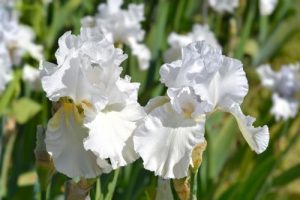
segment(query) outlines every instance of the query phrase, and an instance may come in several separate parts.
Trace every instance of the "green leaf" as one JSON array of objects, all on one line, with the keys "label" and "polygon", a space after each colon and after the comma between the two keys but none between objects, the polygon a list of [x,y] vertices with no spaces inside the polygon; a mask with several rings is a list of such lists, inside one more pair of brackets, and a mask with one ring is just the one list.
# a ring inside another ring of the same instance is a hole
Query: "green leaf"
[{"label": "green leaf", "polygon": [[273,179],[272,185],[276,187],[283,186],[285,186],[295,180],[299,178],[300,176],[300,164],[298,164],[285,171]]},{"label": "green leaf", "polygon": [[[275,157],[270,155],[270,157],[269,157],[262,162],[255,166],[252,171],[246,179],[241,183],[240,182],[236,195],[238,195],[231,198],[234,199],[238,199],[251,200],[255,199],[260,192],[264,188],[265,184],[268,180],[270,173],[272,173],[274,167],[276,163],[276,159]],[[247,194],[246,196],[244,195]]]},{"label": "green leaf", "polygon": [[20,91],[20,79],[22,74],[20,70],[16,70],[14,74],[13,79],[9,84],[7,88],[3,94],[0,99],[0,115],[4,114],[7,110],[12,99],[18,96]]},{"label": "green leaf", "polygon": [[237,136],[237,125],[232,117],[228,117],[224,119],[224,113],[217,113],[212,116],[212,117],[213,118],[208,120],[207,125],[208,134],[210,134],[210,138],[212,138],[209,144],[212,147],[208,149],[212,150],[211,151],[209,155],[210,156],[209,161],[209,168],[210,175],[209,173],[210,178],[214,179],[217,178],[224,165],[230,154],[230,150],[229,152],[230,147]]},{"label": "green leaf", "polygon": [[281,23],[270,35],[265,43],[260,49],[255,56],[253,61],[253,65],[256,66],[262,63],[267,61],[269,59],[276,53],[280,50],[287,40],[299,29],[300,29],[300,22],[299,24],[300,15],[298,14],[297,16],[293,17],[290,18]]},{"label": "green leaf", "polygon": [[108,192],[105,197],[105,200],[112,200],[113,195],[115,190],[118,178],[120,170],[121,169],[118,169],[114,171],[114,176],[112,182],[109,183],[108,188]]},{"label": "green leaf", "polygon": [[27,122],[41,110],[41,105],[28,98],[24,97],[17,100],[13,103],[12,112],[12,114],[16,119],[18,123],[23,124]]}]

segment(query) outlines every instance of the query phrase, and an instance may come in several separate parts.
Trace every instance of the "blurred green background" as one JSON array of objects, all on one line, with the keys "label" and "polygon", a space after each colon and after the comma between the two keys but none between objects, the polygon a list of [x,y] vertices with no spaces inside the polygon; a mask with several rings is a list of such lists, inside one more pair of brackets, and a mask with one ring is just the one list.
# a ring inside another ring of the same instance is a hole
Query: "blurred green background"
[{"label": "blurred green background", "polygon": [[[168,47],[167,38],[170,32],[185,33],[190,32],[194,23],[208,24],[222,46],[225,55],[231,56],[242,60],[249,82],[250,87],[249,92],[243,104],[243,108],[246,113],[258,118],[255,125],[267,124],[270,129],[271,139],[267,151],[259,155],[252,152],[242,137],[235,121],[231,116],[223,113],[216,113],[210,117],[206,126],[206,137],[208,145],[204,155],[204,159],[198,175],[198,193],[199,199],[300,199],[300,117],[284,121],[276,122],[274,117],[270,115],[271,99],[271,92],[261,86],[255,68],[260,64],[270,62],[278,70],[282,64],[294,63],[300,60],[300,0],[281,0],[272,16],[260,16],[257,0],[241,0],[240,5],[233,14],[220,14],[208,8],[206,0],[125,0],[124,6],[132,2],[145,4],[145,20],[142,25],[146,32],[145,43],[150,48],[152,56],[150,67],[147,71],[140,71],[136,58],[132,56],[129,48],[122,49],[130,56],[123,64],[124,74],[128,74],[132,77],[132,81],[140,82],[139,98],[140,104],[145,105],[150,98],[165,93],[165,87],[159,83],[159,69],[163,62],[163,54]],[[14,77],[0,97],[0,114],[2,128],[0,134],[0,199],[39,199],[39,186],[35,168],[34,150],[36,139],[36,125],[41,124],[46,125],[51,115],[51,104],[42,92],[33,91],[29,86],[21,80],[21,68],[16,68]],[[20,15],[20,21],[32,27],[36,33],[36,42],[44,46],[44,56],[47,61],[56,62],[54,55],[58,45],[57,40],[65,31],[70,30],[74,33],[79,33],[80,27],[80,19],[87,15],[95,15],[98,4],[106,1],[92,0],[54,0],[48,4],[40,0],[21,0],[17,5]],[[157,178],[150,172],[143,169],[142,160],[119,170],[118,176],[115,171],[110,174],[101,176],[101,186],[103,193],[107,193],[109,184],[115,176],[117,182],[109,187],[109,191],[114,191],[113,199],[133,200],[138,199],[154,199]],[[58,199],[63,198],[63,185],[67,178],[57,172],[52,179],[48,195],[48,199]],[[30,58],[25,58],[25,62],[38,68],[38,63]],[[95,196],[96,185],[90,195]]]}]

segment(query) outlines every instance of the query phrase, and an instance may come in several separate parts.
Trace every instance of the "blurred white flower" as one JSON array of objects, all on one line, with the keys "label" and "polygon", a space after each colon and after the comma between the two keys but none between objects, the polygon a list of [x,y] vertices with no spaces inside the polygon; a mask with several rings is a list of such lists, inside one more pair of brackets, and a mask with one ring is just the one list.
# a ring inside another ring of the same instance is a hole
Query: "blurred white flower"
[{"label": "blurred white flower", "polygon": [[207,115],[217,110],[229,112],[236,118],[239,127],[250,148],[257,153],[263,152],[267,147],[269,139],[269,132],[267,126],[257,128],[253,127],[254,118],[244,115],[241,110],[240,105],[248,91],[248,85],[245,73],[241,62],[231,58],[221,55],[221,50],[213,48],[205,42],[201,41],[192,43],[182,49],[182,59],[174,62],[163,65],[160,71],[161,81],[168,87],[167,92],[168,97],[158,97],[151,100],[146,107],[146,111],[148,115],[135,131],[134,138],[134,145],[136,150],[140,155],[144,162],[145,168],[164,178],[181,178],[187,176],[189,165],[192,165],[191,153],[195,145],[204,142],[204,131],[205,119]]},{"label": "blurred white flower", "polygon": [[231,13],[233,12],[235,8],[239,6],[239,0],[209,0],[209,4],[212,8],[218,12],[223,13],[223,12],[227,12]]},{"label": "blurred white flower", "polygon": [[259,0],[259,6],[260,14],[263,15],[268,15],[272,14],[272,13],[275,9],[278,2],[278,0]]},{"label": "blurred white flower", "polygon": [[[65,33],[59,40],[59,47],[56,53],[58,65],[45,62],[41,63],[42,67],[41,75],[43,88],[51,101],[64,101],[65,98],[72,100],[72,105],[76,107],[80,115],[81,124],[76,130],[81,126],[82,133],[78,135],[77,140],[82,146],[82,151],[93,152],[97,160],[98,165],[102,168],[106,166],[108,160],[113,169],[123,166],[137,159],[138,155],[134,152],[132,138],[132,134],[137,122],[145,117],[144,110],[137,102],[137,95],[139,84],[135,83],[130,83],[130,77],[120,78],[121,70],[120,64],[127,56],[123,54],[122,50],[114,48],[113,44],[107,40],[97,29],[89,28],[82,28],[79,36],[72,35],[70,32]],[[73,157],[77,162],[81,160],[71,151],[64,150],[66,158],[58,160],[54,154],[54,161],[55,165],[60,165],[62,161],[67,163],[62,166],[68,166],[70,163],[67,157]],[[71,131],[68,126],[61,126],[59,133],[46,131],[46,133],[49,137],[57,137]],[[60,170],[65,173],[67,169],[63,167]],[[78,138],[84,132],[88,134]],[[68,135],[62,136],[68,138]],[[79,173],[78,169],[74,170]],[[57,143],[58,146],[63,145]]]},{"label": "blurred white flower", "polygon": [[41,88],[40,75],[40,71],[37,69],[27,64],[26,64],[23,69],[22,79],[29,84],[32,89],[36,90],[40,90]]},{"label": "blurred white flower", "polygon": [[262,81],[262,85],[273,91],[273,97],[272,95],[273,105],[270,112],[274,115],[277,121],[281,119],[286,120],[291,117],[295,117],[298,111],[299,100],[297,100],[297,96],[300,92],[300,64],[292,65],[286,65],[282,66],[281,70],[277,72],[273,71],[270,65],[266,64],[268,65],[263,65],[258,68],[257,71]]},{"label": "blurred white flower", "polygon": [[0,67],[0,93],[5,89],[5,85],[11,80],[12,76],[12,69],[13,65],[17,65],[21,64],[22,57],[27,53],[30,53],[32,57],[38,60],[42,58],[42,47],[33,43],[34,38],[34,34],[32,30],[27,26],[19,24],[17,14],[14,8],[15,1],[1,1],[0,4]]},{"label": "blurred white flower", "polygon": [[144,39],[145,32],[146,31],[142,30],[141,23],[144,19],[144,4],[129,4],[127,10],[121,8],[122,3],[123,5],[123,0],[107,0],[107,4],[103,3],[99,5],[98,9],[98,13],[93,17],[89,16],[82,19],[82,26],[87,27],[95,27],[100,29],[106,36],[111,42],[117,45],[122,44],[126,44],[132,48],[133,55],[137,56],[141,70],[146,70],[149,66],[150,56],[150,52],[146,46],[142,44],[138,44]]},{"label": "blurred white flower", "polygon": [[11,60],[9,58],[9,53],[6,48],[3,42],[1,42],[2,39],[0,34],[0,94],[2,93],[5,88],[6,84],[11,80],[12,76]]},{"label": "blurred white flower", "polygon": [[0,34],[2,38],[1,42],[3,42],[8,50],[12,64],[15,65],[19,65],[23,56],[28,52],[34,59],[40,60],[43,58],[42,51],[42,46],[35,44],[34,41],[35,35],[33,31],[30,27],[18,23],[18,17],[16,11],[9,7],[4,5],[0,5]]},{"label": "blurred white flower", "polygon": [[169,36],[168,39],[168,43],[170,47],[166,52],[164,55],[164,61],[167,62],[171,62],[176,60],[181,59],[181,49],[187,45],[192,42],[205,40],[208,43],[213,46],[217,48],[221,48],[217,41],[212,31],[209,30],[209,26],[205,25],[195,24],[193,27],[193,31],[185,35],[180,35],[176,33],[172,32]]}]

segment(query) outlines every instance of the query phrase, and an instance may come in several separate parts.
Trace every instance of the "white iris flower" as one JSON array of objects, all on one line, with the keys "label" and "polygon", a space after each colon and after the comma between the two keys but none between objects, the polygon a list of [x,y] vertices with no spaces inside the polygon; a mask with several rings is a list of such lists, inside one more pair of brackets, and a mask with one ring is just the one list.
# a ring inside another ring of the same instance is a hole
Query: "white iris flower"
[{"label": "white iris flower", "polygon": [[83,26],[99,28],[108,38],[112,42],[115,44],[125,44],[131,47],[133,55],[137,56],[140,68],[144,70],[148,68],[151,55],[149,49],[145,45],[140,43],[144,38],[145,32],[146,31],[142,30],[141,23],[144,19],[144,4],[129,4],[127,10],[121,9],[121,5],[123,4],[123,0],[107,0],[107,4],[100,4],[98,8],[98,13],[93,17],[87,17],[82,20],[82,24]]},{"label": "white iris flower", "polygon": [[272,14],[275,9],[278,2],[278,0],[260,0],[259,2],[259,6],[260,14],[263,15],[268,15]]},{"label": "white iris flower", "polygon": [[269,139],[269,132],[267,126],[259,127],[253,127],[254,118],[244,115],[241,110],[240,106],[244,98],[248,91],[248,84],[244,70],[241,62],[237,60],[222,55],[220,50],[209,45],[205,41],[194,42],[182,49],[182,59],[163,65],[160,71],[161,80],[168,88],[167,93],[167,97],[157,97],[149,101],[146,107],[147,116],[143,122],[137,128],[134,135],[134,143],[135,149],[140,155],[144,162],[145,168],[164,178],[181,178],[188,175],[189,165],[192,165],[192,150],[198,144],[204,142],[204,129],[206,116],[216,110],[220,110],[226,112],[230,112],[236,118],[239,127],[250,148],[257,153],[261,153],[267,148]]},{"label": "white iris flower", "polygon": [[15,2],[13,1],[5,1],[0,3],[0,67],[1,65],[0,74],[0,93],[5,89],[5,85],[11,80],[12,70],[12,66],[20,64],[23,56],[28,53],[34,58],[38,60],[42,59],[42,46],[34,44],[34,39],[35,35],[33,31],[30,27],[20,24],[19,23],[17,14],[13,7]]},{"label": "white iris flower", "polygon": [[173,32],[169,35],[168,39],[168,43],[171,47],[165,52],[164,57],[165,62],[171,62],[176,60],[181,59],[181,49],[192,42],[205,40],[208,43],[213,46],[217,48],[221,48],[217,41],[215,37],[213,32],[211,31],[210,30],[208,25],[204,25],[196,24],[193,27],[193,31],[185,35],[181,35]]},{"label": "white iris flower", "polygon": [[120,63],[125,60],[127,56],[123,54],[122,50],[114,48],[113,44],[105,39],[103,35],[95,29],[86,28],[82,28],[79,36],[72,35],[70,32],[65,33],[59,40],[59,47],[56,53],[57,65],[46,62],[41,63],[43,68],[41,72],[42,84],[48,98],[52,101],[58,101],[59,109],[52,119],[50,120],[46,134],[46,144],[48,151],[52,154],[56,168],[61,172],[71,177],[81,176],[90,178],[98,175],[101,171],[108,172],[110,168],[114,169],[132,162],[139,157],[133,150],[132,134],[138,121],[144,117],[144,110],[137,102],[137,92],[140,84],[135,83],[130,83],[130,77],[120,78],[121,70]]},{"label": "white iris flower", "polygon": [[272,99],[273,101],[273,105],[270,112],[274,115],[276,120],[280,120],[281,119],[286,120],[291,117],[295,117],[298,111],[299,99],[298,101],[296,96],[300,94],[300,64],[294,65],[288,65],[282,66],[281,70],[277,72],[273,71],[269,65],[263,65],[258,68],[257,71],[260,76],[262,83],[262,85],[273,91]]},{"label": "white iris flower", "polygon": [[218,12],[223,13],[223,12],[227,12],[231,13],[233,12],[235,8],[239,6],[239,0],[209,0],[209,4],[212,8]]}]

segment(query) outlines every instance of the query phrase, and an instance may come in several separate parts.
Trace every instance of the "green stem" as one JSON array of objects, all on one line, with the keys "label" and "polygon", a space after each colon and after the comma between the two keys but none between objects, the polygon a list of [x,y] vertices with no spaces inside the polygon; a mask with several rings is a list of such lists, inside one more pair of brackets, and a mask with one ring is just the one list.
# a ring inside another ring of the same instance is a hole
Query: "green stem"
[{"label": "green stem", "polygon": [[0,182],[0,199],[1,199],[7,195],[7,190],[8,190],[7,186],[8,178],[8,172],[10,168],[10,163],[12,156],[13,149],[16,137],[16,133],[14,131],[9,137],[5,152],[4,151],[3,164],[1,171]]},{"label": "green stem", "polygon": [[190,177],[191,177],[190,188],[191,186],[190,200],[197,200],[197,190],[198,182],[197,184],[198,169],[196,170],[191,170]]},{"label": "green stem", "polygon": [[261,44],[265,41],[268,31],[268,16],[260,16],[259,25],[260,25],[259,34],[259,41]]},{"label": "green stem", "polygon": [[40,197],[41,200],[46,200],[47,198],[47,191],[45,190],[41,190]]}]

